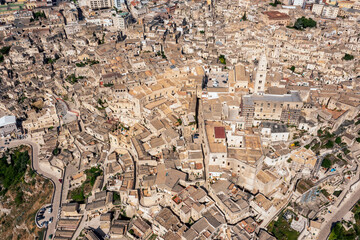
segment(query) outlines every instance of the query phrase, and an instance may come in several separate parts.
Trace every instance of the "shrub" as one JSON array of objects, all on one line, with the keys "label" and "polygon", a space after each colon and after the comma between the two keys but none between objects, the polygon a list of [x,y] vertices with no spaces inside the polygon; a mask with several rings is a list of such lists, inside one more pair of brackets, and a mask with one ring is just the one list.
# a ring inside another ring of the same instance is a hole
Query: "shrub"
[{"label": "shrub", "polygon": [[82,186],[80,187],[75,189],[71,191],[71,197],[73,201],[78,202],[84,202],[85,198],[84,193],[84,187]]},{"label": "shrub", "polygon": [[20,189],[17,193],[15,198],[14,200],[16,205],[18,206],[22,204],[24,200],[23,198],[23,194],[24,195],[22,190]]},{"label": "shrub", "polygon": [[93,186],[95,182],[97,177],[101,175],[102,175],[103,172],[100,168],[96,167],[92,167],[91,169],[87,169],[85,172],[87,176],[87,180],[89,180],[91,186]]},{"label": "shrub", "polygon": [[53,153],[54,156],[56,156],[60,154],[61,150],[59,148],[55,148],[52,153]]},{"label": "shrub", "polygon": [[2,193],[5,193],[10,187],[15,185],[21,181],[22,180],[25,173],[29,164],[30,164],[30,157],[27,151],[21,152],[21,151],[17,149],[10,156],[10,164],[8,164],[8,159],[9,155],[5,155],[1,158],[0,159],[0,181],[2,185]]},{"label": "shrub", "polygon": [[117,205],[121,203],[120,195],[116,192],[114,192],[113,195],[113,202],[116,206]]}]

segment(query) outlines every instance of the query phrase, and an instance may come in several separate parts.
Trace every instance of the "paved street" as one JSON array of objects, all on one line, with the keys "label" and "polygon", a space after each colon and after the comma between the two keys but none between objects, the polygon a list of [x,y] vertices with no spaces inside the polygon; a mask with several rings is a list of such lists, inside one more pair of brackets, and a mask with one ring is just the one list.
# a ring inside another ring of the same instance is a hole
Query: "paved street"
[{"label": "paved street", "polygon": [[38,211],[36,214],[36,225],[39,227],[44,227],[45,223],[45,222],[49,222],[54,220],[53,217],[53,211],[50,212],[49,209],[52,208],[51,204],[47,204],[40,209]]},{"label": "paved street", "polygon": [[[357,184],[357,188],[352,192],[349,192],[346,196],[342,202],[341,201],[341,197],[333,206],[332,213],[328,213],[324,216],[325,220],[325,221],[322,226],[321,230],[318,236],[318,240],[327,239],[330,233],[331,228],[332,224],[342,219],[346,213],[348,213],[360,198],[360,188]],[[359,178],[359,171],[354,178],[356,180],[360,179]],[[348,191],[350,187],[348,187],[352,184],[349,184],[344,190],[344,191]]]},{"label": "paved street", "polygon": [[52,181],[54,186],[54,193],[52,199],[53,211],[52,216],[54,220],[53,221],[53,222],[48,225],[48,229],[46,233],[46,238],[44,239],[48,239],[49,235],[55,233],[56,226],[58,218],[58,214],[60,205],[61,193],[61,184],[57,176],[56,177],[57,173],[51,172],[48,171],[48,169],[44,170],[45,169],[40,168],[39,152],[40,151],[39,146],[39,145],[26,139],[24,140],[14,140],[8,145],[4,145],[4,141],[2,139],[0,142],[0,146],[4,146],[10,148],[12,148],[21,145],[27,145],[31,147],[32,149],[32,168],[39,174]]}]

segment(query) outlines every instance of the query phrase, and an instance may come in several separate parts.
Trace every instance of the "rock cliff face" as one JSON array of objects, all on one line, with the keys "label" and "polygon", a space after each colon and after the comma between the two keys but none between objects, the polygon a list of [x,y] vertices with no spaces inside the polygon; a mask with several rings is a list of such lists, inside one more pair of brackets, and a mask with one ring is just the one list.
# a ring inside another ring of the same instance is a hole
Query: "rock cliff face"
[{"label": "rock cliff face", "polygon": [[38,210],[45,204],[50,203],[52,195],[53,189],[51,182],[37,175],[30,167],[30,158],[27,147],[20,147],[15,149],[11,149],[3,154],[0,158],[0,167],[1,165],[0,176],[1,191],[0,202],[0,229],[1,239],[33,239],[38,236],[41,239],[44,233],[44,229],[37,228],[35,222],[35,216]]}]

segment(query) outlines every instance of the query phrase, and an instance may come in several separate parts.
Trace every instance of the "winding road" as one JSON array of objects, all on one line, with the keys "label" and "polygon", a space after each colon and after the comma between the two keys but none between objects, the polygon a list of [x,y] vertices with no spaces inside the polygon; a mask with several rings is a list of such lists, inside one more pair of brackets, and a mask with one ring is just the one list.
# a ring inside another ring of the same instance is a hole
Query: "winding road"
[{"label": "winding road", "polygon": [[40,149],[39,145],[26,139],[24,140],[15,140],[11,141],[9,145],[5,145],[3,138],[0,141],[0,145],[9,148],[18,147],[16,146],[25,145],[30,146],[32,150],[31,153],[31,159],[32,169],[42,176],[48,179],[52,182],[54,187],[54,191],[51,202],[53,210],[52,212],[54,221],[48,225],[48,230],[47,228],[45,239],[49,239],[50,235],[55,233],[59,210],[60,208],[61,193],[62,185],[59,181],[59,179],[56,172],[54,173],[44,169],[40,168],[40,162],[39,157]]},{"label": "winding road", "polygon": [[342,203],[340,207],[332,211],[334,212],[330,219],[325,221],[319,234],[318,236],[318,240],[327,239],[330,233],[332,224],[342,220],[342,219],[352,208],[359,200],[360,196],[360,187],[359,189],[353,193]]},{"label": "winding road", "polygon": [[328,213],[324,216],[325,220],[321,227],[319,234],[317,239],[321,240],[323,239],[327,239],[330,234],[332,224],[337,222],[341,220],[352,208],[360,199],[360,189],[359,185],[360,177],[360,173],[358,170],[355,176],[354,176],[352,181],[347,185],[338,199],[333,206],[332,213]]}]

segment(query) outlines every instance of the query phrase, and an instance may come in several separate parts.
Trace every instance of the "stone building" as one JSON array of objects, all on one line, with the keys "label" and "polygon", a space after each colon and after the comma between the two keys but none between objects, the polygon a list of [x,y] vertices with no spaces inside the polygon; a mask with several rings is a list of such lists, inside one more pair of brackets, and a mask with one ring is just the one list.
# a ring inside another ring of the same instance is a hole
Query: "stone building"
[{"label": "stone building", "polygon": [[281,121],[288,124],[293,125],[297,125],[300,115],[301,110],[303,103],[298,93],[299,92],[292,92],[289,94],[277,95],[273,94],[255,95],[247,95],[243,96],[241,106],[241,116],[245,117],[245,127],[251,127],[254,125],[258,125],[263,120],[274,120]]}]

